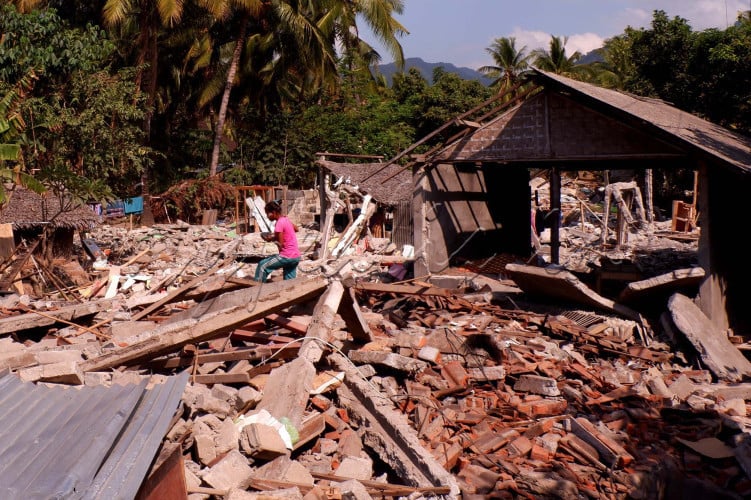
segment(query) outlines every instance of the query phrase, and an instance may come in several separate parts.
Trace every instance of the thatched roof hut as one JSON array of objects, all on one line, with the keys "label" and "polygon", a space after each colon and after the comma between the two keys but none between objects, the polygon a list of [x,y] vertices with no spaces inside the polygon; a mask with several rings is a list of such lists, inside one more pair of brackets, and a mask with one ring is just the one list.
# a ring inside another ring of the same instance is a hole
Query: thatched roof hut
[{"label": "thatched roof hut", "polygon": [[85,230],[100,222],[100,217],[96,215],[90,207],[83,205],[75,205],[71,208],[61,206],[60,198],[50,192],[39,194],[19,186],[15,186],[8,191],[9,199],[8,203],[0,209],[0,223],[9,223],[13,225],[14,230],[29,230],[40,229],[46,226],[76,230]]},{"label": "thatched roof hut", "polygon": [[39,194],[19,186],[14,186],[6,189],[9,197],[7,204],[0,209],[0,224],[11,224],[16,246],[23,240],[30,242],[39,238],[46,227],[50,244],[46,248],[51,252],[48,256],[70,257],[72,251],[74,235],[78,231],[86,231],[101,222],[101,218],[88,206],[79,204],[69,204],[63,200],[62,207],[59,197],[50,192]]}]

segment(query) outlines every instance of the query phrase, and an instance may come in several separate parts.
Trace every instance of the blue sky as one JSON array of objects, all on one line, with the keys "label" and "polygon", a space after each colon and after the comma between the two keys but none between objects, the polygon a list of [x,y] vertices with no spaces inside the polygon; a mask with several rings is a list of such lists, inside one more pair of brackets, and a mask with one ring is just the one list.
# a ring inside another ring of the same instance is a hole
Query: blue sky
[{"label": "blue sky", "polygon": [[[515,36],[517,49],[526,46],[528,50],[547,48],[551,35],[568,37],[566,48],[569,55],[577,50],[583,54],[601,46],[606,38],[622,33],[627,26],[637,28],[650,26],[653,10],[663,10],[671,17],[679,16],[686,19],[695,31],[713,27],[723,29],[735,22],[739,11],[751,9],[751,0],[426,0],[404,0],[404,14],[395,16],[409,32],[400,41],[406,57],[419,57],[428,62],[445,62],[474,69],[484,65],[491,65],[492,61],[486,50],[495,38]],[[381,55],[383,64],[394,59],[361,24],[361,37],[373,45]]]}]

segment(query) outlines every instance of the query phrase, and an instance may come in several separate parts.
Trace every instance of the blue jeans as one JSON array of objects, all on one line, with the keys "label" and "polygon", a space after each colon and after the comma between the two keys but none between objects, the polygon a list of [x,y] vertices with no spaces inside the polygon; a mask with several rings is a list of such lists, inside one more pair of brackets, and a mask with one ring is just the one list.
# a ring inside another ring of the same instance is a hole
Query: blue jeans
[{"label": "blue jeans", "polygon": [[296,278],[296,270],[300,261],[300,257],[292,258],[285,258],[277,254],[268,257],[260,261],[257,266],[254,280],[261,282],[266,282],[269,275],[272,271],[281,268],[283,269],[283,279],[286,280]]}]

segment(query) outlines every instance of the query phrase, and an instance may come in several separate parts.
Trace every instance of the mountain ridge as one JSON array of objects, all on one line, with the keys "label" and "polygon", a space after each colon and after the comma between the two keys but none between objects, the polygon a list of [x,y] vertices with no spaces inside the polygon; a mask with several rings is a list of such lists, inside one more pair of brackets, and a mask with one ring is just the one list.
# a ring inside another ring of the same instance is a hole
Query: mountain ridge
[{"label": "mountain ridge", "polygon": [[[433,72],[435,68],[442,67],[446,72],[456,74],[462,78],[468,80],[475,80],[479,81],[484,85],[488,86],[494,81],[480,72],[467,67],[458,67],[451,63],[441,62],[433,63],[427,62],[418,57],[406,58],[403,72],[404,70],[405,74],[410,68],[416,68],[425,79],[431,84],[433,83]],[[389,86],[391,86],[394,74],[399,72],[395,63],[391,63],[380,65],[376,65],[374,69],[385,77]]]},{"label": "mountain ridge", "polygon": [[[433,70],[438,67],[443,67],[446,72],[456,74],[462,78],[468,80],[476,80],[488,87],[494,80],[476,70],[466,67],[458,67],[452,63],[440,62],[435,63],[427,62],[418,57],[414,57],[405,59],[404,71],[405,73],[412,67],[416,68],[427,81],[431,84],[433,83]],[[381,65],[375,65],[374,70],[384,76],[389,86],[391,86],[394,74],[399,72],[394,62]],[[595,49],[583,55],[577,64],[586,64],[598,61],[603,61],[602,55]]]}]

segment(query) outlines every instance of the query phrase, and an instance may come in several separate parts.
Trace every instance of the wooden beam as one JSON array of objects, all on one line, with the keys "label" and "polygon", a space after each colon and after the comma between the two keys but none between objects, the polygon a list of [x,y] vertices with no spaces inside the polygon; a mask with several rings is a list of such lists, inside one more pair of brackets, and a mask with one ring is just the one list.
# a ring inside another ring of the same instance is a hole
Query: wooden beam
[{"label": "wooden beam", "polygon": [[226,259],[225,259],[201,275],[195,277],[186,284],[174,290],[161,299],[146,308],[132,316],[131,320],[135,321],[139,320],[156,311],[165,305],[176,300],[191,289],[203,283],[209,277],[217,271],[226,263]]},{"label": "wooden beam", "polygon": [[313,312],[312,318],[307,330],[306,337],[302,344],[299,355],[307,359],[312,363],[318,362],[326,349],[321,341],[329,343],[334,322],[344,291],[344,287],[340,281],[334,280],[330,284],[327,290],[320,298]]},{"label": "wooden beam", "polygon": [[302,278],[274,283],[266,283],[262,286],[254,287],[249,291],[257,291],[257,296],[248,303],[209,313],[202,316],[160,326],[147,334],[143,340],[123,348],[83,361],[80,366],[83,371],[100,371],[124,365],[135,364],[180,350],[183,346],[216,338],[226,334],[254,320],[317,296],[326,288],[327,282],[319,278]]},{"label": "wooden beam", "polygon": [[100,300],[95,302],[89,302],[61,308],[56,310],[49,311],[45,311],[43,316],[36,312],[31,312],[24,314],[0,319],[0,335],[10,333],[42,327],[48,327],[58,323],[70,324],[73,320],[93,316],[102,311],[111,309],[113,304],[113,300]]},{"label": "wooden beam", "polygon": [[358,283],[354,285],[354,289],[362,291],[400,294],[407,295],[415,295],[434,296],[449,297],[454,295],[450,290],[443,288],[431,286],[415,285],[406,285],[382,283],[371,283]]}]

